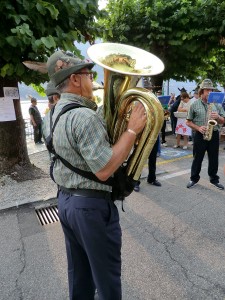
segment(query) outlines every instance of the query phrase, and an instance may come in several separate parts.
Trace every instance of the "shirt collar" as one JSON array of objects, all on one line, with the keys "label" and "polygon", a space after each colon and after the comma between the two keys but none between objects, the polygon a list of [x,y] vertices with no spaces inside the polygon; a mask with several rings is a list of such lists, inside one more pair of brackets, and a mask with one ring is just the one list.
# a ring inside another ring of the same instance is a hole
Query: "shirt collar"
[{"label": "shirt collar", "polygon": [[68,100],[70,102],[78,103],[83,105],[95,111],[97,110],[97,104],[93,101],[89,99],[76,94],[68,93],[62,93],[59,101],[61,102],[59,103],[67,102],[68,104]]}]

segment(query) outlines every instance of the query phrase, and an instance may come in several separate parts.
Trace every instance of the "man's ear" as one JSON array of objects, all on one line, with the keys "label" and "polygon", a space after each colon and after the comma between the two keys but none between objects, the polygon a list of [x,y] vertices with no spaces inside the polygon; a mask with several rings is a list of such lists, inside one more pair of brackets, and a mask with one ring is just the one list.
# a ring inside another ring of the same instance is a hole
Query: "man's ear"
[{"label": "man's ear", "polygon": [[72,82],[76,87],[80,87],[80,81],[77,75],[76,77],[76,74],[71,74],[70,78]]}]

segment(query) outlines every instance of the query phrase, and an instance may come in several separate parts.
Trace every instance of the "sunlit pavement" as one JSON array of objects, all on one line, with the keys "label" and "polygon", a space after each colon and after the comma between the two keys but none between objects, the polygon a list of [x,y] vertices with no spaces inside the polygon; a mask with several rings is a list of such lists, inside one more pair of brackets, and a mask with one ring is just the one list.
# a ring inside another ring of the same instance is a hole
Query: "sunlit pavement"
[{"label": "sunlit pavement", "polygon": [[27,139],[27,143],[28,155],[29,155],[43,151],[47,150],[46,149],[46,148],[45,144],[35,144],[33,140],[29,139]]}]

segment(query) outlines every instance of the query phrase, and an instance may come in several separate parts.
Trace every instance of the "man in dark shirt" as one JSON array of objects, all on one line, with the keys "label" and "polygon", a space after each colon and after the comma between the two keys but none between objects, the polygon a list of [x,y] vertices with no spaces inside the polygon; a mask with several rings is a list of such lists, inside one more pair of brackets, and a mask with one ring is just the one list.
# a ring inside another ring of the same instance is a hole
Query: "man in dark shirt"
[{"label": "man in dark shirt", "polygon": [[42,136],[42,120],[41,115],[37,107],[37,102],[36,98],[31,98],[31,105],[29,109],[30,119],[32,127],[33,125],[34,136],[34,140],[35,144],[43,144],[43,141],[41,140]]}]

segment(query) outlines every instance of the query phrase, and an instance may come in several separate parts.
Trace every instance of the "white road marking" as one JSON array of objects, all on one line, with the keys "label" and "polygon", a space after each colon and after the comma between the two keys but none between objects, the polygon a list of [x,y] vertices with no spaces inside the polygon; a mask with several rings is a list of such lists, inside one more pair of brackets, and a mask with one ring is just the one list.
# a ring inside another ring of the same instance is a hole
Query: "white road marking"
[{"label": "white road marking", "polygon": [[181,176],[182,175],[187,174],[191,172],[191,169],[189,169],[181,171],[166,175],[162,176],[160,176],[160,180],[164,180],[169,179],[175,177]]}]

